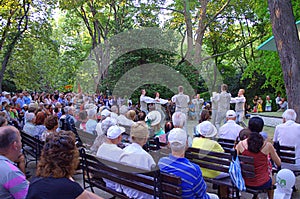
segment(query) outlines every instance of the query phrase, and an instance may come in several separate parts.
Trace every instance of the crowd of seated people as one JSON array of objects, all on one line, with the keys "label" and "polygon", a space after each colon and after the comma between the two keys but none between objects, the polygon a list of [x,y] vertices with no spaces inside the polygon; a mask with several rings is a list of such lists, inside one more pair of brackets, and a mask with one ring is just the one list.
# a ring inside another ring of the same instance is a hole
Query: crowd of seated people
[{"label": "crowd of seated people", "polygon": [[[3,107],[0,117],[0,129],[8,124],[17,128],[8,128],[12,131],[21,130],[46,142],[51,142],[56,139],[69,137],[70,149],[77,137],[76,128],[97,136],[90,152],[102,158],[150,171],[156,164],[152,156],[142,148],[150,138],[159,137],[161,142],[168,142],[171,148],[172,155],[161,160],[158,165],[163,172],[169,172],[194,182],[194,189],[183,183],[182,188],[187,191],[183,193],[183,198],[195,198],[200,194],[203,198],[218,197],[206,193],[206,187],[203,177],[218,177],[221,173],[203,169],[189,162],[184,156],[184,151],[188,146],[212,151],[225,152],[215,139],[222,138],[240,141],[235,146],[239,154],[247,155],[255,158],[255,172],[258,177],[253,181],[245,179],[246,185],[256,189],[262,189],[271,187],[273,183],[269,168],[270,158],[274,161],[277,166],[281,165],[280,159],[276,153],[271,143],[263,139],[261,118],[252,117],[249,121],[249,127],[245,129],[235,123],[236,113],[232,110],[227,110],[225,124],[218,130],[210,121],[209,111],[203,110],[199,122],[194,129],[194,139],[185,129],[187,118],[185,113],[178,111],[172,115],[172,121],[166,121],[165,129],[162,125],[160,111],[151,111],[147,114],[142,111],[133,109],[123,103],[121,99],[117,100],[113,97],[108,98],[104,96],[96,95],[92,96],[72,93],[66,94],[56,92],[52,94],[31,94],[23,92],[13,99],[5,92],[1,99]],[[295,122],[297,115],[289,109],[283,113],[283,124],[276,127],[274,141],[279,141],[283,145],[291,145],[296,146],[297,157],[300,157],[297,143],[293,142],[292,136],[287,136],[289,132],[300,132],[298,128],[299,124]],[[29,188],[30,194],[34,195],[38,194],[39,187],[53,177],[43,174],[44,167],[48,166],[46,162],[47,158],[44,153],[38,167],[38,180]],[[108,186],[133,198],[150,198],[150,196],[124,186],[120,186],[105,179]],[[54,178],[64,179],[64,182],[76,187],[71,178],[73,173],[72,167],[70,173],[58,175]],[[184,173],[186,169],[196,175],[198,179],[189,179]],[[75,194],[77,198],[82,194],[89,195],[80,189]],[[182,168],[174,169],[172,164],[181,164]],[[8,150],[0,148],[1,156],[5,155],[2,151]],[[20,161],[13,157],[10,161]],[[269,198],[273,197],[270,190]],[[171,138],[173,133],[175,137]],[[0,188],[0,197],[2,192]]]}]

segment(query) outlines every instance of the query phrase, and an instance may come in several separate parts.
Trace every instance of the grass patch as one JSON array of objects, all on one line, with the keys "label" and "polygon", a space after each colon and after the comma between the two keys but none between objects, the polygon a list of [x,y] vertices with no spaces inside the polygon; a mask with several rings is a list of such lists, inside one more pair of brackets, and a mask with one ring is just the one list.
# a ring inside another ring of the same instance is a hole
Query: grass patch
[{"label": "grass patch", "polygon": [[280,117],[281,119],[283,112],[261,112],[259,113],[252,113],[250,114],[257,115],[267,116]]}]

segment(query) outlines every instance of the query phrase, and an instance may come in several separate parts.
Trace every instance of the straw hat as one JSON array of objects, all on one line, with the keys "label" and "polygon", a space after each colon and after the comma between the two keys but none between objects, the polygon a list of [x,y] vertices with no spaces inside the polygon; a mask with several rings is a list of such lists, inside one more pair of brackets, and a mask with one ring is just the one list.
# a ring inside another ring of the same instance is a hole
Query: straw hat
[{"label": "straw hat", "polygon": [[161,113],[155,110],[150,112],[149,112],[146,117],[145,119],[146,123],[150,123],[151,126],[154,126],[160,123],[161,121],[161,117],[162,119]]}]

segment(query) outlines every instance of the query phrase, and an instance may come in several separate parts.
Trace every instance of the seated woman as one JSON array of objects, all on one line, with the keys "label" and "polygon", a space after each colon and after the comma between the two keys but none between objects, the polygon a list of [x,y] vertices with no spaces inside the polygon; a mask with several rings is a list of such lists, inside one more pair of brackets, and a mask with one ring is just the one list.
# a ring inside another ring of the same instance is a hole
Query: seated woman
[{"label": "seated woman", "polygon": [[[212,123],[208,121],[205,121],[196,126],[198,127],[196,129],[199,137],[195,137],[193,140],[192,147],[201,149],[209,151],[220,152],[224,152],[224,150],[220,144],[216,141],[212,139],[217,135],[217,130],[215,127]],[[202,172],[202,176],[210,178],[221,177],[226,177],[222,174],[220,177],[219,175],[221,174],[220,172],[208,169],[201,168]]]},{"label": "seated woman", "polygon": [[51,134],[46,138],[46,142],[42,151],[41,159],[38,164],[36,176],[38,176],[32,180],[29,187],[27,198],[31,198],[40,199],[44,198],[69,199],[87,199],[91,198],[96,199],[102,198],[90,192],[85,190],[76,182],[72,179],[72,175],[74,174],[79,162],[79,152],[75,144],[75,137],[73,131],[60,131],[59,133],[55,133]]},{"label": "seated woman", "polygon": [[211,116],[209,110],[203,109],[200,115],[199,123],[198,125],[194,127],[194,131],[193,133],[194,137],[199,137],[199,132],[198,134],[197,129],[199,129],[200,122],[201,123],[205,121],[209,121],[211,118]]},{"label": "seated woman", "polygon": [[47,136],[51,134],[56,132],[56,130],[58,127],[58,120],[57,116],[52,115],[48,116],[45,120],[45,127],[48,129],[42,133],[41,138],[42,141],[45,141]]},{"label": "seated woman", "polygon": [[[238,154],[254,157],[255,174],[255,178],[244,178],[246,186],[255,189],[269,189],[272,185],[272,178],[269,173],[268,166],[269,163],[268,158],[269,153],[271,158],[277,166],[281,166],[281,161],[275,150],[273,146],[270,142],[264,141],[263,137],[257,132],[252,132],[247,139],[240,142],[236,147]],[[273,199],[273,190],[268,190],[268,195],[269,199]]]},{"label": "seated woman", "polygon": [[191,102],[190,101],[188,106],[189,110],[188,115],[191,120],[195,120],[196,116],[195,108],[195,104],[194,104]]},{"label": "seated woman", "polygon": [[36,126],[35,125],[35,130],[34,130],[37,136],[39,136],[40,139],[41,137],[43,132],[46,131],[46,128],[44,124],[46,116],[46,114],[44,112],[40,111],[36,114],[35,124]]}]

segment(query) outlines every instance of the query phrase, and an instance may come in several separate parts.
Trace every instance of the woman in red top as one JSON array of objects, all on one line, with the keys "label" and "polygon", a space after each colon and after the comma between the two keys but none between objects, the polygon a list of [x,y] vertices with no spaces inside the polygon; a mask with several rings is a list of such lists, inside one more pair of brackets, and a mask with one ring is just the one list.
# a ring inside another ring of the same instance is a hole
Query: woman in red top
[{"label": "woman in red top", "polygon": [[[264,141],[263,137],[257,132],[252,132],[247,139],[240,142],[236,147],[238,153],[246,156],[250,156],[254,158],[255,174],[255,178],[244,178],[246,186],[255,189],[269,189],[272,185],[272,178],[269,174],[268,167],[268,155],[270,154],[271,158],[277,166],[281,166],[281,161],[274,148],[270,142]],[[273,199],[273,190],[268,190],[268,198]]]}]

